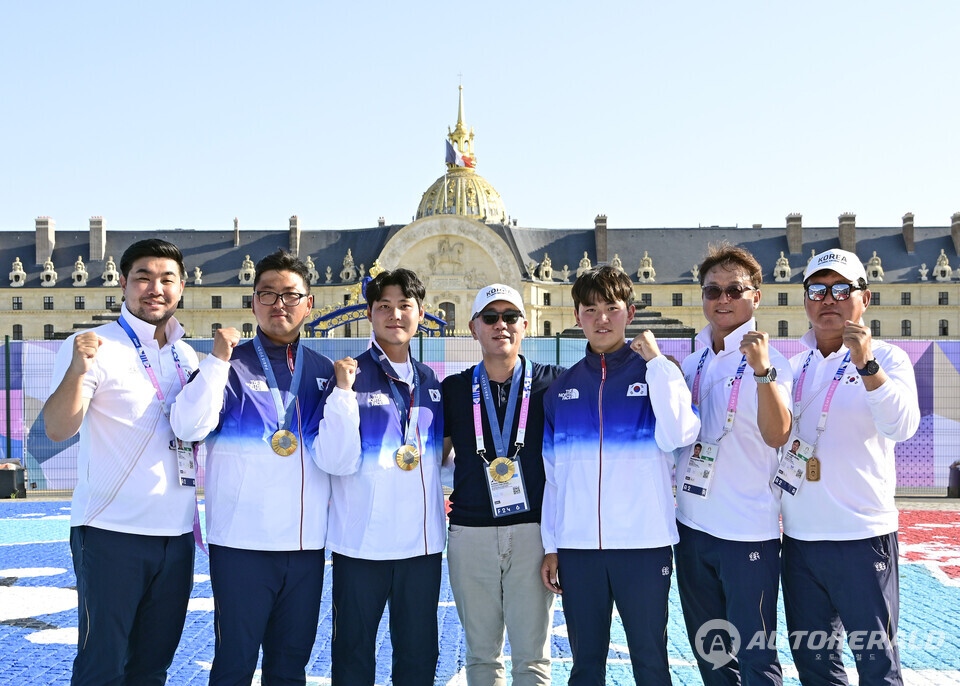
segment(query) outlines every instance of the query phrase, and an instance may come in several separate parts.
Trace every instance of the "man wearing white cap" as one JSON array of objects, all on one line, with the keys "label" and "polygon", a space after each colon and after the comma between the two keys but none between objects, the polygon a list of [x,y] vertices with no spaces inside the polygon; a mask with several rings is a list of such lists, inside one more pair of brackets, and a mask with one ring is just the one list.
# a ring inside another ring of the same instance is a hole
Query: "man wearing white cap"
[{"label": "man wearing white cap", "polygon": [[833,249],[812,257],[804,275],[805,310],[812,327],[800,341],[810,349],[790,359],[794,378],[792,434],[786,445],[798,447],[784,452],[774,484],[784,491],[781,503],[783,524],[782,582],[791,649],[803,684],[846,684],[841,657],[844,630],[856,661],[861,684],[903,684],[896,640],[899,613],[897,514],[894,498],[896,482],[894,443],[909,439],[918,428],[920,415],[914,371],[905,351],[874,339],[861,317],[871,302],[864,269],[855,253]]},{"label": "man wearing white cap", "polygon": [[545,478],[542,457],[544,393],[563,368],[533,363],[519,354],[527,324],[522,296],[512,287],[494,283],[477,292],[468,328],[481,347],[482,363],[443,380],[445,455],[455,450],[454,490],[451,499],[448,557],[450,581],[466,640],[466,674],[468,686],[505,686],[506,680],[503,653],[505,627],[510,637],[512,683],[518,686],[550,683],[550,648],[548,640],[555,596],[540,581],[540,567],[544,554],[540,531],[541,504]]}]

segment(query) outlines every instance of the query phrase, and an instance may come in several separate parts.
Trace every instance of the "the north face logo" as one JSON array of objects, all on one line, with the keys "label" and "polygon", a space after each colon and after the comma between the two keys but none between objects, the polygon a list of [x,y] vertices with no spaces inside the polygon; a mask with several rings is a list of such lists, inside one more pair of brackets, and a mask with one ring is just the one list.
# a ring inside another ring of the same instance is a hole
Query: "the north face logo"
[{"label": "the north face logo", "polygon": [[253,379],[248,381],[246,385],[253,391],[263,392],[269,390],[269,388],[265,381],[258,379]]},{"label": "the north face logo", "polygon": [[671,568],[668,566],[663,566],[661,570],[662,577],[663,576],[669,576],[671,572]]},{"label": "the north face logo", "polygon": [[753,562],[758,561],[760,558],[760,553],[757,551],[753,551],[748,555],[748,559]]},{"label": "the north face logo", "polygon": [[575,388],[570,388],[572,389],[567,389],[560,393],[559,394],[559,398],[562,400],[573,400],[579,398],[579,391]]},{"label": "the north face logo", "polygon": [[887,568],[887,566],[885,562],[876,562],[874,565],[876,571],[879,572],[885,571]]}]

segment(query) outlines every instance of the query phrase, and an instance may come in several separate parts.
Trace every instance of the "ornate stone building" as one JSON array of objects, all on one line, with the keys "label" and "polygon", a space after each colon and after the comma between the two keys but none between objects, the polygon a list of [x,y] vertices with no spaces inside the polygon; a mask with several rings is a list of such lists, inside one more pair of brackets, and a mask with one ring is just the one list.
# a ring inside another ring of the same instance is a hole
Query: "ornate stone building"
[{"label": "ornate stone building", "polygon": [[[189,277],[179,318],[192,337],[209,337],[215,327],[233,325],[252,335],[252,263],[280,247],[301,256],[310,266],[318,316],[357,297],[357,284],[376,262],[388,269],[403,266],[417,271],[426,283],[428,310],[442,310],[454,333],[464,332],[474,294],[484,284],[501,281],[518,289],[526,298],[532,335],[550,336],[575,326],[569,287],[579,271],[600,264],[612,264],[631,276],[638,302],[693,329],[702,327],[697,266],[709,242],[725,240],[742,245],[756,255],[764,270],[763,305],[757,314],[760,327],[776,336],[798,337],[808,329],[802,306],[801,274],[811,254],[836,246],[857,253],[867,269],[875,299],[866,316],[876,335],[890,338],[904,336],[923,338],[957,337],[960,322],[960,211],[938,226],[915,226],[913,213],[904,214],[900,226],[856,227],[855,214],[843,213],[834,227],[803,227],[801,214],[789,214],[783,226],[608,229],[603,213],[583,228],[564,230],[517,226],[496,189],[475,171],[474,132],[466,126],[461,89],[457,123],[448,136],[450,147],[445,171],[422,195],[414,221],[405,225],[387,225],[382,217],[373,227],[338,230],[303,230],[298,216],[290,217],[287,228],[241,230],[235,218],[232,231],[163,230],[149,232],[107,231],[103,217],[92,217],[88,229],[57,231],[53,218],[38,217],[33,230],[0,232],[0,266],[9,265],[9,277],[0,281],[0,334],[23,339],[56,338],[115,317],[121,300],[116,261],[130,243],[148,237],[161,237],[176,243],[184,252]],[[334,331],[332,335],[367,336],[370,330],[364,321]]]}]

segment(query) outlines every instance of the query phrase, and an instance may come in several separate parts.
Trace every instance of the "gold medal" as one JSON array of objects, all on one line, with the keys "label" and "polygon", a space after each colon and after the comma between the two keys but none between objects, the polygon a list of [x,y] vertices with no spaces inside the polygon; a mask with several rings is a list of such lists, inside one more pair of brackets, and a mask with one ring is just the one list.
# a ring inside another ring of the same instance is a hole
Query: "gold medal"
[{"label": "gold medal", "polygon": [[806,477],[807,481],[816,482],[820,480],[821,476],[820,463],[819,459],[815,457],[811,457],[807,462],[806,467]]},{"label": "gold medal", "polygon": [[297,448],[298,443],[294,434],[288,430],[280,429],[271,436],[271,446],[275,453],[282,456],[290,456]]},{"label": "gold medal", "polygon": [[490,463],[488,470],[491,478],[500,483],[506,483],[511,479],[515,472],[515,464],[513,460],[505,457],[498,457]]},{"label": "gold medal", "polygon": [[418,449],[412,445],[403,445],[396,453],[396,462],[399,467],[406,471],[410,471],[414,469],[418,466],[420,459],[420,454]]}]

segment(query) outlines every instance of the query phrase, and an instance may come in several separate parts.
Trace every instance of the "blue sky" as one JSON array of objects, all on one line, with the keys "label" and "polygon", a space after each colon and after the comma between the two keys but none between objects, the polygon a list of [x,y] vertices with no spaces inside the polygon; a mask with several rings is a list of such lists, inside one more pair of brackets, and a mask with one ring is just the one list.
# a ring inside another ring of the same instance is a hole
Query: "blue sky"
[{"label": "blue sky", "polygon": [[856,212],[859,226],[898,225],[905,211],[915,212],[917,225],[945,225],[960,206],[960,136],[957,132],[960,4],[949,2],[493,2],[480,3],[294,2],[8,2],[0,12],[0,230],[31,230],[35,216],[51,215],[61,230],[85,229],[90,215],[104,215],[108,229],[230,229],[235,215],[244,229],[286,228],[289,215],[299,214],[303,229],[349,228],[410,221],[423,192],[443,171],[443,138],[456,119],[457,86],[462,73],[467,122],[476,131],[477,170],[500,191],[508,211],[523,227],[591,227],[595,214],[607,213],[610,227],[782,224],[788,212],[802,212],[806,226],[833,226],[842,211]]}]

